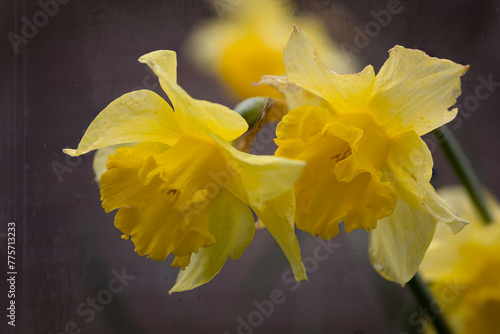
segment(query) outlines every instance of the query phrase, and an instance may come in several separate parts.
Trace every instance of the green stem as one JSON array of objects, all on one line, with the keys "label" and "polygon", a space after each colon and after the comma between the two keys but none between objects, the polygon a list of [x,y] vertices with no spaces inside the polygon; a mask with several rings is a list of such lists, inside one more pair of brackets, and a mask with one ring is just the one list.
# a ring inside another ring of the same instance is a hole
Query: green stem
[{"label": "green stem", "polygon": [[460,181],[466,189],[483,220],[487,224],[492,223],[492,217],[489,212],[486,205],[482,186],[477,175],[474,171],[470,162],[452,131],[447,126],[443,126],[433,131],[434,135],[455,172]]},{"label": "green stem", "polygon": [[425,282],[423,281],[418,272],[417,272],[413,278],[408,282],[408,285],[413,292],[419,303],[422,306],[432,322],[438,334],[452,334],[452,332],[448,326],[445,320],[442,316],[441,312],[435,312],[435,308],[431,304],[435,299]]}]

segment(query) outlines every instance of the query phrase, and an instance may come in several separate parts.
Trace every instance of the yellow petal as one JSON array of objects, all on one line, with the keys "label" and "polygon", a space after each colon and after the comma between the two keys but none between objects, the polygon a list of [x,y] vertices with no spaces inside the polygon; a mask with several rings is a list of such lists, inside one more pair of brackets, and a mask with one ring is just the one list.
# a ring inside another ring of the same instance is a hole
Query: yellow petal
[{"label": "yellow petal", "polygon": [[155,176],[146,184],[140,180],[140,173],[148,161],[169,149],[154,143],[141,143],[132,148],[119,148],[115,154],[110,156],[107,166],[108,170],[102,175],[101,184],[101,197],[103,201],[103,206],[108,212],[116,208],[120,208],[115,218],[115,226],[124,233],[124,238],[131,237],[136,247],[136,252],[140,255],[146,255],[155,260],[163,260],[171,253],[180,258],[173,264],[186,265],[192,252],[196,252],[201,247],[206,247],[211,245],[215,242],[215,238],[206,227],[205,218],[209,206],[201,206],[188,215],[176,208],[178,192],[169,188],[160,177]]},{"label": "yellow petal", "polygon": [[285,66],[282,59],[283,57],[282,47],[270,46],[266,45],[263,40],[256,35],[248,34],[233,43],[225,49],[222,57],[221,72],[222,77],[238,96],[245,98],[256,96],[281,97],[276,91],[266,86],[259,86],[257,87],[251,84],[258,82],[263,75],[281,75],[285,74]]},{"label": "yellow petal", "polygon": [[277,156],[290,157],[297,159],[296,152],[303,152],[305,155],[308,147],[306,142],[313,136],[321,134],[325,125],[335,120],[335,114],[329,110],[324,108],[305,105],[301,107],[291,110],[288,114],[284,116],[281,122],[277,124],[276,133],[277,138],[274,140],[278,146],[276,153]]},{"label": "yellow petal", "polygon": [[228,257],[234,260],[238,259],[249,244],[253,237],[255,232],[254,217],[247,205],[226,190],[222,190],[211,205],[207,217],[207,227],[212,234],[216,239],[216,243],[209,247],[200,249],[198,253],[191,256],[191,262],[185,270],[180,271],[175,284],[169,292],[170,293],[184,291],[193,289],[208,282],[220,272]]},{"label": "yellow petal", "polygon": [[285,98],[288,110],[291,110],[300,107],[304,105],[314,106],[318,106],[327,109],[331,109],[330,104],[325,100],[317,95],[311,93],[303,88],[289,82],[287,76],[280,76],[264,75],[258,83],[260,85],[268,85],[273,87],[281,93]]},{"label": "yellow petal", "polygon": [[442,226],[437,226],[435,235],[427,251],[419,270],[424,278],[429,281],[435,296],[440,297],[445,315],[449,318],[454,330],[458,333],[496,333],[498,326],[498,314],[500,306],[500,291],[499,287],[500,277],[500,259],[498,255],[500,251],[500,245],[498,241],[500,237],[499,212],[500,208],[496,199],[491,196],[486,196],[488,206],[495,220],[489,224],[484,224],[465,189],[459,186],[450,186],[437,190],[440,195],[458,209],[461,216],[471,222],[463,231],[456,235],[451,235],[450,231]]},{"label": "yellow petal", "polygon": [[213,20],[197,28],[188,42],[189,52],[194,61],[204,70],[219,77],[224,85],[236,96],[243,99],[255,96],[262,96],[279,97],[275,90],[265,86],[257,87],[251,84],[259,81],[262,75],[269,74],[281,75],[285,74],[285,68],[283,62],[283,48],[288,37],[291,21],[278,1],[256,0],[243,2],[231,10],[224,13],[224,21],[218,20]]},{"label": "yellow petal", "polygon": [[285,46],[284,59],[287,76],[289,81],[328,101],[335,111],[340,114],[366,111],[371,99],[375,77],[372,66],[367,66],[362,72],[355,74],[337,74],[329,70],[320,59],[314,47],[304,32],[294,26],[294,30],[286,47]]},{"label": "yellow petal", "polygon": [[423,205],[427,212],[431,214],[437,221],[442,223],[446,223],[452,232],[453,233],[457,233],[461,231],[468,223],[467,221],[459,217],[455,209],[449,204],[440,197],[435,191],[433,187],[430,184],[422,190],[421,195],[421,200]]},{"label": "yellow petal", "polygon": [[161,154],[164,150],[160,145],[150,142],[144,142],[132,147],[126,147],[118,148],[115,153],[109,156],[106,166],[107,170],[101,177],[101,199],[104,210],[108,213],[123,206],[131,205],[134,202],[141,201],[146,196],[148,191],[140,181],[138,175],[145,162],[148,157]]},{"label": "yellow petal", "polygon": [[263,36],[266,32],[265,27],[271,27],[275,29],[273,34],[268,33],[268,38],[272,39],[274,35],[279,35],[277,29],[281,28],[282,29],[289,30],[289,26],[283,27],[284,25],[289,23],[289,19],[291,16],[293,8],[291,3],[287,1],[251,0],[250,1],[244,2],[235,9],[234,13],[230,14],[232,19],[237,22],[250,28],[253,27],[256,29],[262,29]]},{"label": "yellow petal", "polygon": [[403,285],[413,277],[417,270],[431,241],[437,221],[428,213],[413,208],[407,203],[403,199],[399,199],[393,214],[380,220],[376,229],[370,230],[370,240],[369,253],[371,262],[376,271],[386,279]]},{"label": "yellow petal", "polygon": [[304,162],[271,156],[258,156],[245,153],[239,151],[227,143],[219,142],[224,148],[233,171],[229,182],[226,188],[253,208],[259,208],[263,206],[265,202],[278,196],[293,187],[293,183],[297,180],[305,164]]},{"label": "yellow petal", "polygon": [[376,76],[374,94],[370,109],[372,116],[385,125],[389,134],[394,135],[404,132],[413,130],[420,136],[429,132],[438,127],[451,121],[457,115],[457,109],[447,110],[455,104],[461,92],[460,77],[468,70],[469,66],[463,66],[448,60],[430,57],[420,50],[406,49],[400,46],[395,46],[390,52],[390,56]]},{"label": "yellow petal", "polygon": [[259,208],[255,207],[252,208],[282,249],[290,264],[296,281],[307,280],[306,272],[301,257],[299,244],[295,235],[294,224],[295,198],[292,189],[283,193],[277,197],[267,201],[264,206]]},{"label": "yellow petal", "polygon": [[[464,333],[475,333],[496,334],[500,325],[500,317],[497,315],[500,314],[500,298],[497,293],[493,298],[491,294],[483,293],[483,302],[478,305],[474,308],[475,312],[471,315],[467,317],[467,321],[464,327]],[[498,286],[494,287],[499,291],[498,290]],[[460,318],[461,314],[458,315]]]},{"label": "yellow petal", "polygon": [[[308,36],[313,43],[316,49],[329,69],[337,73],[347,74],[348,73],[358,73],[362,68],[358,63],[355,55],[349,53],[344,47],[332,40],[331,35],[325,21],[318,19],[317,15],[306,15],[295,20],[295,24],[308,34]],[[334,14],[330,11],[329,15],[336,15],[342,16],[346,14],[342,6],[336,6]]]},{"label": "yellow petal", "polygon": [[[459,185],[452,185],[450,186],[442,187],[437,190],[438,194],[448,203],[453,207],[456,208],[462,218],[471,222],[479,222],[477,223],[471,224],[467,227],[468,231],[472,229],[476,231],[483,230],[487,225],[480,223],[483,220],[476,207],[464,187]],[[485,203],[492,217],[494,222],[500,221],[500,201],[486,189],[484,189]],[[459,234],[451,238],[458,240],[464,238],[466,235]]]},{"label": "yellow petal", "polygon": [[393,138],[388,152],[386,176],[398,193],[412,208],[427,212],[439,222],[446,223],[454,234],[460,231],[468,222],[458,217],[454,209],[439,196],[429,182],[432,174],[432,156],[423,140],[413,131],[409,131]]},{"label": "yellow petal", "polygon": [[460,260],[459,248],[456,244],[456,239],[464,236],[468,239],[470,233],[469,228],[470,224],[460,233],[453,235],[449,229],[443,224],[437,224],[435,234],[431,243],[428,248],[423,260],[419,268],[419,271],[425,280],[432,282],[443,277],[452,277],[455,270],[455,267]]},{"label": "yellow petal", "polygon": [[109,155],[114,154],[118,148],[123,147],[133,147],[137,143],[131,143],[127,144],[122,144],[107,146],[97,150],[94,156],[93,163],[93,168],[95,176],[95,181],[100,184],[101,177],[103,173],[107,170],[106,166],[108,159]]},{"label": "yellow petal", "polygon": [[391,214],[394,209],[397,198],[392,188],[387,184],[379,181],[369,173],[361,173],[349,182],[341,182],[337,180],[335,174],[326,169],[324,165],[318,164],[319,159],[309,160],[303,175],[296,183],[295,188],[297,200],[296,221],[297,227],[314,235],[318,235],[323,239],[328,240],[336,236],[339,232],[338,224],[343,220],[347,233],[359,228],[370,229],[377,227],[377,220]]},{"label": "yellow petal", "polygon": [[347,182],[362,172],[368,172],[380,179],[382,175],[381,169],[385,166],[390,139],[383,130],[372,118],[369,114],[365,113],[341,114],[335,123],[327,125],[323,130],[325,134],[339,138],[349,143],[352,155],[342,160],[336,165],[335,170],[338,180]]},{"label": "yellow petal", "polygon": [[149,53],[139,58],[139,61],[148,65],[159,78],[162,87],[169,97],[174,107],[179,124],[185,133],[202,136],[207,132],[211,133],[227,141],[230,141],[238,137],[246,131],[248,126],[245,120],[237,113],[222,105],[194,99],[187,94],[177,83],[176,74],[177,67],[176,52],[161,50]]},{"label": "yellow petal", "polygon": [[184,256],[175,256],[173,261],[172,262],[171,266],[174,267],[179,267],[183,269],[184,269],[190,264],[191,260],[191,254]]},{"label": "yellow petal", "polygon": [[317,17],[311,15],[294,17],[292,5],[290,1],[262,0],[249,0],[241,3],[230,11],[224,11],[224,20],[212,20],[198,27],[188,39],[188,53],[196,64],[203,70],[218,77],[236,95],[243,99],[255,96],[265,96],[276,97],[277,93],[267,87],[254,87],[251,83],[256,82],[264,75],[285,75],[285,68],[283,62],[283,49],[289,36],[293,22],[304,28],[326,59],[327,63],[343,73],[352,73],[353,64],[349,63],[340,48],[333,42],[328,34],[328,30]]},{"label": "yellow petal", "polygon": [[304,166],[304,162],[271,156],[255,156],[241,152],[224,142],[219,142],[226,150],[231,169],[227,172],[213,175],[217,182],[227,184],[226,189],[241,200],[251,207],[279,244],[291,265],[297,280],[306,279],[305,271],[300,256],[300,249],[294,231],[293,215],[295,210],[295,200],[292,189]]},{"label": "yellow petal", "polygon": [[244,33],[239,25],[226,21],[222,21],[218,19],[206,19],[188,36],[185,46],[185,53],[190,59],[200,70],[213,75],[217,75],[220,71],[222,52]]},{"label": "yellow petal", "polygon": [[[378,173],[370,158],[362,156],[356,150],[365,153],[365,145],[370,145],[370,140],[378,143],[383,147],[383,139],[378,138],[365,140],[363,131],[355,127],[347,127],[335,121],[335,116],[327,110],[319,107],[305,106],[290,111],[278,126],[276,143],[278,144],[277,156],[306,161],[307,165],[294,187],[297,199],[296,222],[299,228],[325,239],[330,239],[339,233],[338,224],[343,219],[345,223],[345,228],[349,232],[356,228],[374,229],[377,219],[390,215],[396,204],[396,197],[391,185],[380,180],[382,173]],[[345,165],[345,161],[355,161]],[[367,129],[367,134],[374,130]],[[325,206],[325,198],[329,202]],[[369,153],[376,154],[377,150]]]},{"label": "yellow petal", "polygon": [[73,156],[84,154],[90,151],[112,145],[135,142],[148,141],[155,141],[171,145],[176,142],[182,133],[173,111],[169,104],[154,92],[146,90],[139,90],[124,95],[114,101],[110,104],[93,120],[80,142],[76,150],[68,149],[63,150],[67,154]]},{"label": "yellow petal", "polygon": [[[462,186],[449,186],[438,189],[438,193],[445,201],[458,210],[461,218],[470,222],[462,232],[453,235],[447,227],[443,224],[438,224],[432,241],[421,265],[420,271],[425,279],[429,281],[441,280],[450,277],[454,277],[454,272],[462,261],[464,256],[462,248],[472,244],[476,239],[481,241],[482,244],[487,244],[490,238],[494,239],[490,244],[498,244],[498,233],[499,229],[494,226],[496,223],[489,225],[485,225],[471,200],[469,195]],[[497,200],[490,194],[486,192],[486,203],[494,218],[495,222],[499,221],[500,213],[500,206]]]},{"label": "yellow petal", "polygon": [[182,211],[191,210],[197,211],[198,207],[206,205],[217,196],[219,191],[226,186],[227,181],[218,179],[219,174],[225,175],[229,173],[230,168],[224,151],[214,140],[208,141],[203,140],[190,136],[184,136],[172,147],[160,155],[148,160],[139,174],[140,180],[145,184],[149,183],[151,179],[158,175],[164,181],[169,190],[175,190],[177,194],[177,208]]}]

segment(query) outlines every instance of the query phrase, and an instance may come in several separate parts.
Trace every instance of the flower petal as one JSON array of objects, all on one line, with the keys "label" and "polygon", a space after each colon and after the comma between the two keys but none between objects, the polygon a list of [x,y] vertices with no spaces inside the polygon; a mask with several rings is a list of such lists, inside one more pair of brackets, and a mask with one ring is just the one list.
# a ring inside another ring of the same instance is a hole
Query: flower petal
[{"label": "flower petal", "polygon": [[253,237],[255,232],[255,227],[253,214],[247,205],[226,190],[221,190],[219,194],[214,200],[210,207],[207,217],[207,227],[212,234],[216,239],[216,243],[209,247],[200,249],[197,254],[191,255],[191,262],[185,270],[180,271],[176,283],[168,293],[185,291],[193,289],[208,282],[220,272],[228,257],[234,260],[238,259],[249,244]]},{"label": "flower petal", "polygon": [[[500,291],[499,287],[500,277],[500,259],[498,255],[500,251],[500,229],[499,220],[495,219],[489,224],[485,224],[464,188],[460,186],[450,186],[437,190],[441,197],[458,208],[461,216],[471,222],[461,233],[454,235],[442,225],[437,225],[436,232],[420,267],[419,271],[426,280],[430,281],[430,285],[435,295],[445,301],[443,311],[450,321],[457,333],[496,333],[499,324],[498,315],[500,308]],[[486,193],[486,202],[493,216],[498,219],[500,210],[497,200]]]},{"label": "flower petal", "polygon": [[222,56],[221,67],[221,76],[225,81],[234,91],[239,96],[246,98],[257,96],[279,97],[279,95],[275,90],[265,86],[261,86],[255,87],[252,83],[258,82],[262,76],[267,74],[274,75],[284,75],[286,71],[283,61],[283,46],[285,39],[281,41],[282,46],[270,45],[266,44],[258,35],[251,33],[241,37],[226,48]]},{"label": "flower petal", "polygon": [[289,81],[328,101],[337,113],[348,113],[366,111],[370,101],[372,94],[375,77],[373,67],[369,66],[359,73],[355,74],[338,74],[330,71],[320,59],[314,47],[304,32],[295,26],[293,32],[285,48],[284,57],[287,76]]},{"label": "flower petal", "polygon": [[349,143],[352,153],[352,155],[343,160],[339,161],[335,169],[337,177],[340,181],[349,181],[361,172],[370,172],[379,179],[382,177],[381,168],[385,165],[387,153],[389,147],[390,139],[383,130],[367,113],[356,113],[340,115],[337,122],[325,126],[323,132],[333,137],[337,137]]},{"label": "flower petal", "polygon": [[112,145],[135,142],[148,141],[155,141],[171,145],[175,143],[182,134],[182,131],[177,121],[173,111],[169,104],[154,92],[146,90],[139,90],[124,95],[120,97],[107,106],[92,122],[81,140],[76,150],[70,149],[65,149],[64,152],[71,156],[77,156],[88,152],[97,149]]},{"label": "flower petal", "polygon": [[295,233],[294,222],[295,202],[295,198],[293,190],[288,190],[277,197],[267,201],[263,207],[258,208],[252,206],[252,208],[282,249],[290,264],[296,281],[307,280],[306,270],[301,258],[300,249]]},{"label": "flower petal", "polygon": [[413,277],[417,270],[432,239],[437,221],[429,214],[414,208],[402,199],[399,199],[395,209],[391,215],[381,219],[378,223],[377,228],[370,231],[370,240],[369,253],[371,262],[376,271],[386,279],[403,285]]},{"label": "flower petal", "polygon": [[294,9],[289,1],[263,0],[243,1],[230,11],[226,12],[223,20],[212,20],[196,28],[188,40],[188,54],[202,69],[218,76],[223,82],[243,99],[255,96],[265,96],[272,97],[277,93],[266,87],[253,87],[251,83],[259,80],[262,75],[285,75],[285,68],[283,62],[283,48],[290,35],[290,28],[294,22],[303,27],[322,54],[329,65],[343,73],[352,73],[355,65],[347,58],[338,45],[331,40],[328,30],[316,16],[310,15],[293,15]]},{"label": "flower petal", "polygon": [[103,173],[107,170],[106,166],[108,159],[109,155],[114,154],[118,148],[123,147],[132,147],[136,145],[136,143],[129,143],[125,144],[120,144],[108,146],[102,148],[97,150],[94,156],[93,163],[93,168],[95,176],[95,181],[100,184],[101,177]]},{"label": "flower petal", "polygon": [[101,180],[101,198],[103,202],[103,208],[108,212],[120,208],[115,218],[115,226],[124,233],[124,239],[131,238],[136,247],[136,252],[140,255],[146,255],[155,260],[163,260],[171,253],[179,257],[173,262],[184,267],[189,261],[189,256],[200,248],[212,245],[216,241],[206,226],[205,219],[208,208],[207,204],[187,213],[177,209],[177,191],[168,188],[160,177],[155,176],[145,183],[141,179],[141,174],[151,160],[169,149],[156,143],[144,142],[137,145],[132,148],[119,148],[115,154],[110,156],[107,165],[108,171],[103,174]]},{"label": "flower petal", "polygon": [[325,100],[317,95],[313,94],[305,89],[289,82],[287,76],[280,76],[264,75],[258,83],[260,85],[269,85],[273,87],[281,93],[285,98],[288,110],[291,110],[304,105],[315,106],[319,106],[327,109],[331,108],[330,104]]},{"label": "flower petal", "polygon": [[139,173],[139,179],[145,184],[149,183],[151,179],[158,175],[165,183],[165,185],[168,189],[177,193],[177,209],[183,211],[187,214],[192,210],[197,211],[199,207],[206,205],[217,196],[220,190],[226,186],[219,174],[228,174],[229,166],[224,150],[213,140],[207,141],[190,136],[184,136],[172,147],[157,157],[148,159],[143,168]]},{"label": "flower petal", "polygon": [[240,27],[226,20],[222,21],[218,19],[205,19],[187,38],[184,49],[186,54],[194,65],[198,66],[200,70],[213,75],[217,75],[221,65],[222,51],[230,45],[244,33]]},{"label": "flower petal", "polygon": [[275,141],[278,146],[276,153],[277,156],[292,157],[297,160],[301,160],[296,153],[301,152],[307,155],[307,141],[313,136],[321,134],[325,125],[335,120],[335,114],[330,110],[320,107],[305,105],[294,109],[284,116],[281,122],[278,123],[276,130],[276,137]]},{"label": "flower petal", "polygon": [[447,110],[455,104],[461,92],[460,77],[468,70],[469,66],[462,66],[451,61],[427,56],[423,51],[407,49],[396,45],[390,52],[389,58],[382,67],[375,80],[374,96],[370,108],[371,115],[385,125],[389,134],[394,135],[404,132],[413,130],[420,136],[429,132],[438,127],[451,121],[457,115],[457,109]]},{"label": "flower petal", "polygon": [[[305,164],[305,162],[271,156],[255,156],[241,152],[224,142],[220,142],[225,148],[229,157],[229,163],[232,167],[226,189],[241,200],[251,207],[279,244],[291,265],[297,280],[306,279],[305,271],[300,255],[300,249],[294,231],[295,198],[293,192],[293,185],[299,176]],[[218,179],[224,179],[228,176],[218,175]]]},{"label": "flower petal", "polygon": [[292,188],[294,183],[298,178],[305,165],[305,162],[272,156],[260,156],[244,153],[237,150],[227,143],[218,141],[226,150],[230,164],[233,170],[227,189],[245,202],[253,208],[260,208],[264,206],[265,202],[278,196]]},{"label": "flower petal", "polygon": [[[448,186],[443,188],[438,189],[438,194],[448,203],[459,210],[460,217],[470,222],[462,232],[454,235],[442,224],[437,226],[433,239],[419,269],[425,279],[431,281],[454,277],[454,272],[459,265],[464,263],[463,251],[468,245],[472,245],[476,240],[480,240],[480,244],[488,245],[490,237],[492,241],[491,245],[498,243],[498,228],[495,228],[496,223],[486,225],[482,223],[482,219],[464,187],[460,186]],[[499,221],[500,213],[500,205],[495,197],[486,192],[486,203],[493,217],[495,222]]]},{"label": "flower petal", "polygon": [[429,182],[432,174],[432,167],[433,163],[431,154],[423,140],[413,131],[409,131],[393,138],[388,151],[386,176],[398,193],[412,208],[427,212],[439,222],[446,223],[454,234],[458,232],[468,223],[466,221],[458,217],[454,209],[439,196]]},{"label": "flower petal", "polygon": [[[396,204],[396,196],[391,186],[386,182],[379,181],[383,173],[378,173],[371,161],[364,156],[360,158],[355,150],[360,148],[362,153],[371,147],[364,149],[364,132],[356,127],[348,127],[335,121],[334,115],[326,109],[320,107],[304,106],[290,111],[277,127],[277,156],[306,161],[307,163],[302,174],[295,184],[295,192],[297,199],[296,222],[299,228],[325,239],[330,239],[339,233],[338,223],[344,219],[345,229],[349,232],[356,228],[374,228],[378,219],[391,214]],[[375,140],[382,146],[383,140]],[[331,204],[325,206],[325,199]],[[356,163],[344,163],[352,160]],[[374,130],[367,129],[367,134]],[[370,153],[379,153],[375,150]]]},{"label": "flower petal", "polygon": [[159,78],[162,87],[169,97],[173,105],[180,125],[186,133],[203,135],[205,132],[212,133],[226,141],[230,141],[238,137],[246,131],[248,126],[245,120],[237,113],[222,105],[194,99],[185,92],[177,83],[177,78],[176,74],[177,66],[176,54],[174,51],[158,50],[139,57],[139,61],[148,65]]},{"label": "flower petal", "polygon": [[461,233],[453,235],[447,227],[443,224],[438,224],[436,227],[435,234],[432,241],[427,250],[423,260],[419,268],[419,271],[424,279],[431,282],[442,277],[452,277],[454,271],[456,266],[460,260],[459,248],[455,239],[465,236],[467,237],[470,232],[468,227]]}]

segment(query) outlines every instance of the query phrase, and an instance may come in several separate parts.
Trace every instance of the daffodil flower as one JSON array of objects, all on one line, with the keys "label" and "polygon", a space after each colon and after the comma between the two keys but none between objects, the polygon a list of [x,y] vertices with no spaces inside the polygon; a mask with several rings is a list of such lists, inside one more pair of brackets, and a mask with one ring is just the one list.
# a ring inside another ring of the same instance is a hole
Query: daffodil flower
[{"label": "daffodil flower", "polygon": [[446,223],[455,233],[467,223],[454,213],[453,209],[436,194],[430,183],[433,163],[431,154],[420,136],[452,120],[457,113],[457,109],[449,110],[460,93],[460,77],[469,68],[449,61],[430,57],[423,52],[397,46],[391,50],[389,58],[376,76],[371,65],[359,73],[342,75],[331,71],[321,62],[318,54],[304,32],[295,27],[285,50],[286,77],[266,77],[262,82],[274,85],[285,95],[292,109],[277,126],[277,156],[306,161],[307,165],[295,186],[297,202],[296,223],[299,228],[329,240],[339,233],[338,223],[342,221],[347,232],[361,228],[371,230],[370,257],[374,268],[387,279],[403,284],[414,275],[430,242],[437,222]]},{"label": "daffodil flower", "polygon": [[124,239],[132,238],[137,253],[159,261],[165,260],[172,253],[175,257],[171,266],[183,268],[171,292],[188,290],[210,281],[222,268],[228,257],[238,259],[253,237],[255,228],[252,209],[274,237],[289,260],[297,280],[307,279],[294,229],[293,218],[295,204],[293,190],[293,185],[304,166],[303,162],[269,156],[254,156],[236,150],[228,143],[247,131],[248,125],[239,114],[221,105],[191,98],[176,82],[176,54],[172,51],[157,51],[142,56],[139,61],[148,65],[160,79],[160,84],[171,100],[173,107],[153,91],[141,90],[126,94],[115,100],[94,119],[75,150],[65,148],[64,153],[76,156],[98,149],[125,143],[138,143],[132,147],[120,147],[107,159],[107,170],[100,179],[102,205],[106,212],[119,209],[115,217],[115,225],[123,234]]},{"label": "daffodil flower", "polygon": [[236,98],[243,99],[255,96],[262,96],[281,97],[276,91],[264,86],[256,87],[251,84],[258,82],[263,75],[285,75],[285,68],[283,62],[283,49],[289,36],[289,30],[293,22],[298,23],[310,32],[311,37],[328,57],[329,64],[342,73],[351,73],[357,69],[355,62],[348,60],[337,44],[328,37],[327,29],[323,26],[318,18],[311,15],[294,18],[291,4],[287,1],[265,0],[247,0],[239,2],[231,11],[225,12],[224,20],[216,19],[208,20],[195,29],[188,40],[186,49],[195,64],[202,70],[219,79]]},{"label": "daffodil flower", "polygon": [[486,201],[494,221],[487,225],[482,220],[466,191],[462,187],[452,186],[437,190],[439,194],[450,203],[456,207],[462,217],[471,222],[459,235],[452,235],[445,229],[439,226],[421,264],[419,271],[429,283],[437,301],[447,317],[454,333],[461,334],[484,333],[498,333],[500,326],[500,254],[500,205],[494,197],[488,196]]}]

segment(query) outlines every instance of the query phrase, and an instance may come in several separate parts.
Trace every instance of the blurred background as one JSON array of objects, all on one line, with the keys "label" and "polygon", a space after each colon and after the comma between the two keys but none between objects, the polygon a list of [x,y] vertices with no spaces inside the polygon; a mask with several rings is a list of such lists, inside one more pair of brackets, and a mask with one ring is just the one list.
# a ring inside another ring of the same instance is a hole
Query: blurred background
[{"label": "blurred background", "polygon": [[[2,255],[0,280],[7,282],[7,223],[16,222],[16,327],[6,325],[7,284],[2,283],[0,291],[1,333],[277,333],[420,333],[425,326],[411,316],[417,308],[410,291],[379,277],[367,259],[367,231],[343,232],[326,245],[299,230],[298,235],[310,280],[297,285],[290,280],[289,265],[277,244],[266,230],[257,231],[254,239],[239,261],[229,260],[219,275],[208,284],[189,292],[167,295],[176,278],[177,270],[170,267],[170,258],[160,263],[137,255],[131,241],[121,240],[121,234],[113,225],[114,212],[106,215],[100,204],[99,188],[95,182],[92,167],[93,153],[79,158],[69,158],[62,153],[63,148],[76,147],[85,129],[97,114],[113,100],[132,90],[146,88],[162,94],[155,76],[136,60],[144,54],[161,48],[178,51],[178,82],[192,96],[233,107],[239,100],[221,81],[192,62],[187,40],[207,19],[225,23],[245,0],[191,1],[142,1],[60,0],[24,1],[2,1],[0,26],[3,35],[0,49],[2,133],[0,157],[1,165],[0,251]],[[347,1],[304,0],[287,7],[291,16],[313,15],[325,25],[328,35],[337,42],[344,62],[360,69],[371,63],[377,72],[394,45],[420,49],[433,56],[472,66],[462,80],[462,97],[458,100],[459,116],[450,124],[484,183],[494,194],[500,195],[499,161],[500,97],[500,1],[389,1],[385,0]],[[431,136],[427,140],[435,160],[433,183],[435,187],[456,183],[456,179]],[[259,153],[273,153],[274,145],[268,138],[260,137],[267,147]],[[381,11],[392,13],[386,20]]]}]

